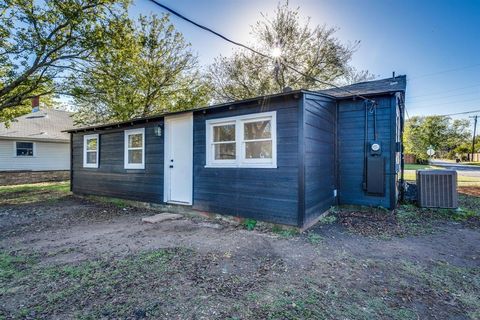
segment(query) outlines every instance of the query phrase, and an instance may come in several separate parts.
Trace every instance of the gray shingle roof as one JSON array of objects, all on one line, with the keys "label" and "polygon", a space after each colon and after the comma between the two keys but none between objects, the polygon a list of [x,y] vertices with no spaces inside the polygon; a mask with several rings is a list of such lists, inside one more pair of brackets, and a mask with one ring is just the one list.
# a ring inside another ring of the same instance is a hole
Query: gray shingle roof
[{"label": "gray shingle roof", "polygon": [[340,98],[351,97],[355,95],[364,95],[364,96],[382,93],[397,92],[401,92],[406,90],[406,75],[401,75],[394,78],[390,78],[378,80],[362,82],[342,87],[339,89],[335,88],[318,91],[321,93],[328,94]]},{"label": "gray shingle roof", "polygon": [[297,90],[248,99],[228,102],[211,106],[180,111],[168,112],[160,114],[113,123],[96,125],[85,127],[73,127],[65,129],[67,132],[88,131],[104,128],[108,128],[122,125],[131,124],[142,121],[159,118],[168,115],[186,112],[206,110],[250,102],[261,99],[278,97],[288,95],[305,92],[323,94],[327,94],[333,97],[340,98],[346,98],[359,95],[366,96],[378,94],[397,92],[405,92],[406,88],[406,75],[389,78],[358,83],[342,87],[339,90],[335,88],[317,91],[303,90]]},{"label": "gray shingle roof", "polygon": [[58,110],[47,110],[49,109],[33,112],[19,117],[12,121],[8,129],[4,124],[0,124],[0,139],[16,139],[18,138],[32,140],[57,141],[69,142],[69,134],[61,131],[74,127],[73,121],[71,117],[72,113],[70,112]]}]

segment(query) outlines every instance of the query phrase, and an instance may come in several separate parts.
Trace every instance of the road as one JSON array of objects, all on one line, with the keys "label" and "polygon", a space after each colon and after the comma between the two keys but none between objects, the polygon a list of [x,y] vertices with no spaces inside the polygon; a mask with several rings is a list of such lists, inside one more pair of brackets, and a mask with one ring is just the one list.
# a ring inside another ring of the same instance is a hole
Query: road
[{"label": "road", "polygon": [[431,160],[429,164],[451,170],[456,170],[459,175],[480,178],[480,166],[468,165],[463,164],[459,163],[455,163],[439,160]]}]

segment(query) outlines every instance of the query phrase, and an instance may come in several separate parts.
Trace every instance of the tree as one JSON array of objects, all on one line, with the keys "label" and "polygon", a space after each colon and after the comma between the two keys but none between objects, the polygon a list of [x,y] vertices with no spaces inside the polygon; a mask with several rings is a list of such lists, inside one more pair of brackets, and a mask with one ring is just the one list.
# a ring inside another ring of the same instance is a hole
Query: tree
[{"label": "tree", "polygon": [[449,117],[441,116],[433,116],[421,117],[415,116],[406,121],[405,127],[404,141],[405,149],[405,153],[414,154],[419,161],[428,161],[428,156],[426,151],[430,145],[438,152],[449,153],[453,151],[463,143],[467,141],[471,135],[469,128],[469,124],[468,120],[453,120]]},{"label": "tree", "polygon": [[167,14],[160,17],[154,15],[148,18],[142,15],[137,22],[127,21],[111,24],[109,28],[112,37],[107,50],[97,50],[93,56],[91,65],[81,74],[72,78],[74,88],[72,92],[78,111],[77,122],[86,123],[121,121],[137,117],[160,113],[164,111],[171,111],[187,109],[207,104],[209,88],[201,79],[197,65],[197,60],[190,50],[182,35],[174,29]]},{"label": "tree", "polygon": [[61,92],[63,77],[70,72],[78,72],[94,50],[104,43],[104,26],[111,20],[126,14],[127,0],[48,0],[39,1],[31,0],[0,0],[0,121],[7,121],[29,109],[30,100],[36,96],[46,96]]},{"label": "tree", "polygon": [[[245,49],[235,51],[231,57],[219,56],[209,68],[209,74],[212,84],[215,101],[228,101],[281,92],[284,88],[288,86],[294,89],[319,89],[328,87],[312,79],[313,77],[326,82],[346,82],[363,80],[372,78],[371,74],[365,71],[359,72],[348,65],[360,42],[345,44],[335,37],[337,29],[324,26],[310,27],[310,20],[302,21],[300,16],[299,9],[290,9],[288,2],[279,3],[272,18],[262,14],[263,20],[257,22],[252,28],[251,33],[255,40],[251,47],[258,51],[268,55],[272,53],[278,55],[274,61]],[[288,68],[287,64],[295,67],[308,76],[303,76]]]}]

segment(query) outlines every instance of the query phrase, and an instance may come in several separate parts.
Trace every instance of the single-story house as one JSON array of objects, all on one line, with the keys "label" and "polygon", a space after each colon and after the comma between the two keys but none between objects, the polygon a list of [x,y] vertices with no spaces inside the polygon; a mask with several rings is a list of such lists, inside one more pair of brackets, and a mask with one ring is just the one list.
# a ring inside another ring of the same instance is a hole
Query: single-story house
[{"label": "single-story house", "polygon": [[117,123],[67,130],[72,136],[71,188],[74,193],[110,196],[147,202],[187,205],[197,210],[236,216],[301,227],[309,226],[325,211],[335,204],[351,204],[395,208],[398,199],[401,162],[403,119],[406,76],[360,83],[336,89],[317,91],[298,90],[178,112],[174,112]]},{"label": "single-story house", "polygon": [[41,110],[35,107],[31,113],[19,117],[13,120],[10,125],[0,124],[0,185],[7,184],[25,183],[56,180],[68,180],[70,171],[70,139],[69,134],[62,131],[74,127],[70,112],[50,109]]}]

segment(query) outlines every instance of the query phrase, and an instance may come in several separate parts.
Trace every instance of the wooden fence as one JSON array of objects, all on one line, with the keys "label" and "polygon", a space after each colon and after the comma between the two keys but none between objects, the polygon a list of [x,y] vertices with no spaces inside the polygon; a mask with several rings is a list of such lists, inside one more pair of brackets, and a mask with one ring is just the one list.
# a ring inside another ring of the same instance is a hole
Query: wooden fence
[{"label": "wooden fence", "polygon": [[475,154],[470,154],[468,155],[469,159],[469,161],[474,162],[480,162],[480,153],[473,153]]}]

